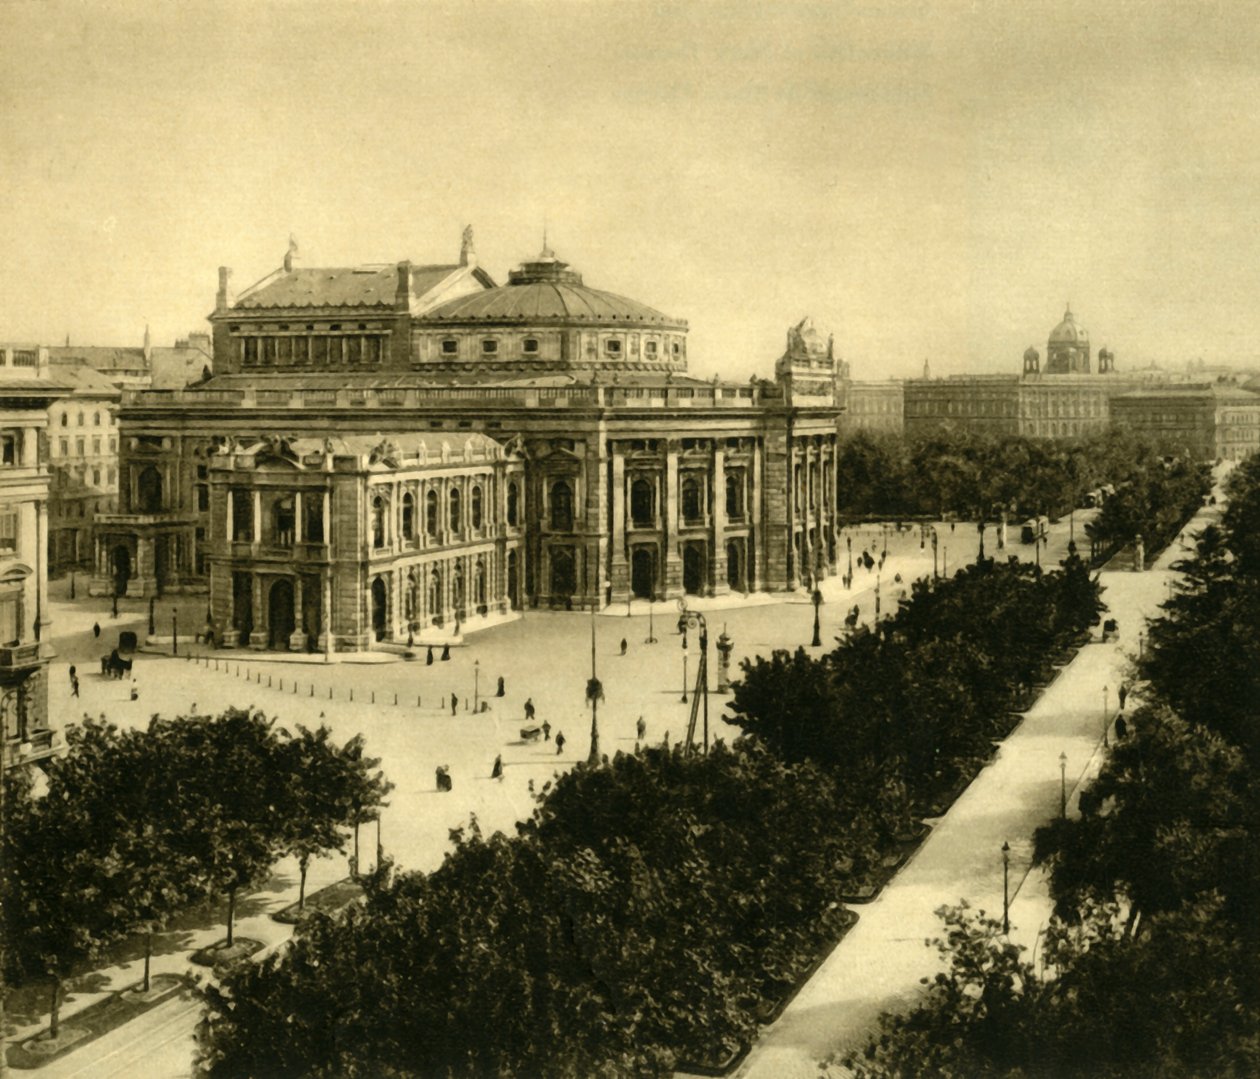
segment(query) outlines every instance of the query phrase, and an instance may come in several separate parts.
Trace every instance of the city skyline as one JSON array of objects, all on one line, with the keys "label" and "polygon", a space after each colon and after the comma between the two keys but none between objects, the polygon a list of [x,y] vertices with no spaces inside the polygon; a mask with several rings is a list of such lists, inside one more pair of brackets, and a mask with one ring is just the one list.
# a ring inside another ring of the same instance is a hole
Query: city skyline
[{"label": "city skyline", "polygon": [[1260,282],[1260,249],[1252,223],[1260,175],[1251,54],[1256,32],[1236,7],[1140,4],[1103,11],[1070,2],[1049,8],[945,5],[929,13],[892,3],[844,13],[828,5],[782,5],[769,17],[740,3],[671,10],[554,3],[410,6],[236,4],[163,8],[58,4],[9,5],[1,173],[14,208],[0,263],[8,340],[138,345],[146,324],[162,344],[202,329],[213,302],[216,266],[233,266],[238,291],[278,267],[292,232],[302,266],[456,261],[462,227],[473,224],[481,263],[498,280],[549,241],[595,287],[629,296],[689,322],[692,371],[739,379],[762,373],[782,351],[785,328],[810,314],[861,379],[918,376],[927,357],[935,374],[1018,372],[1025,347],[1041,348],[1067,302],[1122,371],[1155,363],[1253,363],[1260,318],[1248,301]]}]

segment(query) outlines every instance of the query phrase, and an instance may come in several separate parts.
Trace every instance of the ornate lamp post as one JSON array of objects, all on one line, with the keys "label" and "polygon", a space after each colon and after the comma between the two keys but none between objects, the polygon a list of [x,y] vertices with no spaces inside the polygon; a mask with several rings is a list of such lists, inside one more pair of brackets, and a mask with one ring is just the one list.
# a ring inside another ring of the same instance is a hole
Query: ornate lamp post
[{"label": "ornate lamp post", "polygon": [[1065,752],[1061,752],[1060,756],[1061,778],[1061,793],[1060,816],[1061,820],[1066,817],[1067,792],[1066,791],[1066,770],[1067,758]]},{"label": "ornate lamp post", "polygon": [[985,537],[986,523],[983,519],[978,523],[979,541],[978,560],[983,562],[985,555],[985,550],[984,543]]},{"label": "ornate lamp post", "polygon": [[1009,915],[1009,866],[1010,850],[1009,843],[1005,841],[1002,846],[1003,874],[1003,933],[1008,935],[1010,930]]},{"label": "ornate lamp post", "polygon": [[1144,630],[1139,630],[1138,638],[1139,650],[1139,658],[1142,658],[1144,654]]},{"label": "ornate lamp post", "polygon": [[588,682],[586,696],[591,705],[592,717],[590,747],[587,763],[592,766],[598,765],[601,761],[597,720],[598,702],[603,699],[603,690],[596,674],[596,645],[594,608],[592,608],[591,623],[591,676]]},{"label": "ornate lamp post", "polygon": [[70,581],[69,598],[73,601],[76,597],[76,591],[75,570],[72,568],[70,572]]},{"label": "ornate lamp post", "polygon": [[938,552],[939,536],[934,525],[932,531],[933,568],[933,579],[939,579],[938,560]]},{"label": "ornate lamp post", "polygon": [[1103,741],[1104,747],[1109,747],[1109,742],[1108,729],[1109,725],[1108,720],[1108,708],[1109,686],[1105,684],[1102,691],[1103,699],[1103,710],[1102,714],[1103,724]]},{"label": "ornate lamp post", "polygon": [[[679,618],[679,631],[681,635],[682,653],[682,686],[681,703],[688,703],[688,642],[684,615]],[[686,601],[679,600],[680,605]]]},{"label": "ornate lamp post", "polygon": [[877,581],[875,589],[875,621],[879,620],[881,609],[881,584],[880,571],[877,571]]},{"label": "ornate lamp post", "polygon": [[151,636],[156,633],[155,614],[155,597],[151,596],[149,602],[148,633]]},{"label": "ornate lamp post", "polygon": [[811,598],[814,610],[812,647],[821,647],[819,608],[823,601],[821,590],[816,587],[814,588]]}]

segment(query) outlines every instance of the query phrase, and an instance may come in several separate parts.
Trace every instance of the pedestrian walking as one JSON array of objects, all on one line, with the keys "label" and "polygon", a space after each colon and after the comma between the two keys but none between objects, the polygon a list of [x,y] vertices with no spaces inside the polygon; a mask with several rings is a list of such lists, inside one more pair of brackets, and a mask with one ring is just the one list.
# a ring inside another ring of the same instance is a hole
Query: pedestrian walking
[{"label": "pedestrian walking", "polygon": [[627,652],[627,640],[623,637],[620,642],[620,655],[625,656]]},{"label": "pedestrian walking", "polygon": [[638,741],[643,741],[646,733],[646,724],[643,716],[641,714],[638,718],[636,726],[636,733]]},{"label": "pedestrian walking", "polygon": [[432,665],[434,661],[433,647],[430,644],[427,648],[426,665]]},{"label": "pedestrian walking", "polygon": [[505,696],[505,681],[503,676],[499,676],[497,680],[497,686],[496,697],[501,698]]},{"label": "pedestrian walking", "polygon": [[99,638],[101,630],[98,622],[94,622],[93,628],[93,632],[94,638]]},{"label": "pedestrian walking", "polygon": [[440,657],[441,661],[449,661],[450,657],[450,646],[447,642],[443,647],[442,653]]},{"label": "pedestrian walking", "polygon": [[452,790],[452,782],[449,773],[449,766],[443,765],[437,767],[435,771],[435,782],[437,791],[448,792]]},{"label": "pedestrian walking", "polygon": [[78,698],[79,696],[80,684],[78,678],[72,676],[71,682],[72,694],[73,697]]},{"label": "pedestrian walking", "polygon": [[544,736],[544,741],[550,741],[551,726],[549,721],[544,720],[542,724],[542,728]]},{"label": "pedestrian walking", "polygon": [[118,614],[118,600],[116,592],[112,598],[111,617],[116,618]]},{"label": "pedestrian walking", "polygon": [[1124,709],[1126,700],[1128,695],[1128,687],[1127,683],[1121,683],[1118,693],[1120,710]]},{"label": "pedestrian walking", "polygon": [[76,676],[77,670],[75,665],[71,664],[69,668],[68,674],[70,682],[72,683],[76,680]]},{"label": "pedestrian walking", "polygon": [[408,632],[408,638],[407,643],[408,649],[414,645],[414,633],[410,628]]},{"label": "pedestrian walking", "polygon": [[451,713],[453,717],[457,714],[458,700],[457,694],[453,692],[450,697],[451,707]]},{"label": "pedestrian walking", "polygon": [[561,754],[566,740],[563,732],[558,731],[555,740],[557,756]]},{"label": "pedestrian walking", "polygon": [[527,699],[524,705],[524,712],[526,721],[532,721],[535,716],[535,707],[532,701],[532,697]]},{"label": "pedestrian walking", "polygon": [[130,698],[133,702],[138,699],[139,693],[138,688],[134,680],[133,680],[130,692]]},{"label": "pedestrian walking", "polygon": [[1123,715],[1117,715],[1114,728],[1117,740],[1123,740],[1127,735],[1127,724]]},{"label": "pedestrian walking", "polygon": [[503,767],[501,755],[496,755],[493,765],[491,775],[491,779],[497,779],[501,781],[503,776]]}]

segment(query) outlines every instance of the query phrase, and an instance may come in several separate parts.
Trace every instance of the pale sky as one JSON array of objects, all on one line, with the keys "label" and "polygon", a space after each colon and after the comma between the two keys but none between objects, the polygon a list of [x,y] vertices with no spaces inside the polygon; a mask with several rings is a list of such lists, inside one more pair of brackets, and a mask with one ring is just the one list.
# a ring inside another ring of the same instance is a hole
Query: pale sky
[{"label": "pale sky", "polygon": [[157,345],[206,326],[220,264],[231,265],[238,290],[278,267],[292,232],[304,266],[456,261],[462,226],[472,223],[481,264],[497,278],[539,250],[545,220],[552,247],[595,287],[625,294],[689,321],[692,371],[738,378],[771,371],[789,325],[809,313],[862,379],[917,374],[928,356],[934,373],[1020,371],[1023,348],[1044,346],[1068,299],[1095,346],[1114,349],[1120,366],[1260,361],[1260,5],[1253,3],[772,3],[238,3],[0,3],[0,185],[8,205],[0,235],[0,340],[138,345],[147,321]]}]

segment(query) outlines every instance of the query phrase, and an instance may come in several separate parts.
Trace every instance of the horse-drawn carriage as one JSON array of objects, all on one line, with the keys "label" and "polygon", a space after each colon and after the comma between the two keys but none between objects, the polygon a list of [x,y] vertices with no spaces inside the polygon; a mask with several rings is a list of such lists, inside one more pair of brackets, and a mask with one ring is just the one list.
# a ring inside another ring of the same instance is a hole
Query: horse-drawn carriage
[{"label": "horse-drawn carriage", "polygon": [[135,633],[131,631],[124,631],[119,634],[118,646],[108,654],[101,656],[101,676],[122,679],[129,675],[132,669],[132,656],[137,646],[137,638]]},{"label": "horse-drawn carriage", "polygon": [[533,725],[520,728],[520,737],[523,742],[528,743],[535,743],[539,741],[542,736],[542,726]]}]

